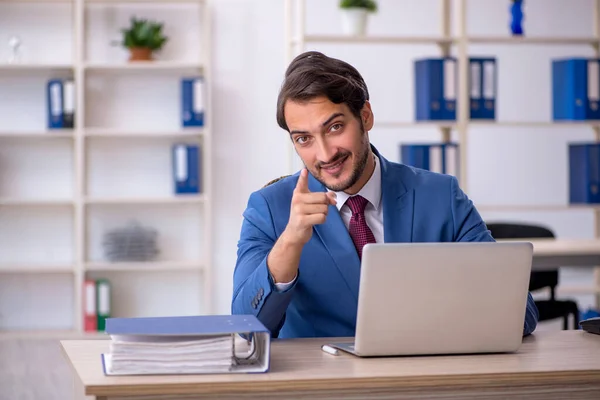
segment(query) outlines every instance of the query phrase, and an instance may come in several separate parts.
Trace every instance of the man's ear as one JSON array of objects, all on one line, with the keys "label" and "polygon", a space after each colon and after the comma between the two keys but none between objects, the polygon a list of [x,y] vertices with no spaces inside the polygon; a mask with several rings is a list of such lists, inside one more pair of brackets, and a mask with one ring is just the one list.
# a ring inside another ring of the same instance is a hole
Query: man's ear
[{"label": "man's ear", "polygon": [[361,118],[364,128],[366,131],[370,131],[372,128],[374,124],[374,116],[372,111],[371,106],[369,101],[365,101],[365,103],[361,111]]}]

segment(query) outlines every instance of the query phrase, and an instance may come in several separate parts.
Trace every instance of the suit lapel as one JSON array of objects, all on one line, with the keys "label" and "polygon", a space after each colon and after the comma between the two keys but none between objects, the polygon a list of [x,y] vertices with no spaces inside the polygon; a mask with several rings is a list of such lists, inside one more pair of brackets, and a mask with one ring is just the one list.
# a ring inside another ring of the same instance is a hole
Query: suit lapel
[{"label": "suit lapel", "polygon": [[[349,289],[356,301],[358,300],[358,294],[360,274],[360,261],[352,240],[344,223],[336,207],[330,205],[326,223],[314,226],[314,230],[331,256],[336,267],[344,279]],[[326,188],[311,175],[309,173],[309,188],[311,192],[326,192]]]},{"label": "suit lapel", "polygon": [[378,154],[381,161],[382,175],[382,197],[384,229],[384,242],[412,242],[414,203],[414,191],[406,181],[407,177],[402,175],[397,167]]}]

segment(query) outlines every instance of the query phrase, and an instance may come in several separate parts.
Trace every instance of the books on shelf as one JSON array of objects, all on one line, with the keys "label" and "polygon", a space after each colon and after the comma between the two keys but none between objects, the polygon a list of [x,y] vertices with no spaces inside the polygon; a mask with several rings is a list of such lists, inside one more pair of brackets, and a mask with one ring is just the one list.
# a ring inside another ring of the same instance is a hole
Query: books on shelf
[{"label": "books on shelf", "polygon": [[109,351],[101,356],[105,375],[189,374],[268,372],[270,362],[270,333],[254,315],[208,315],[203,316],[152,317],[134,318],[111,318],[107,320],[106,331],[110,336]]},{"label": "books on shelf", "polygon": [[452,175],[459,178],[459,168],[460,164],[459,151],[459,145],[455,143],[432,143],[430,144],[404,144],[400,145],[400,161],[404,164],[438,173]]},{"label": "books on shelf", "polygon": [[201,161],[201,150],[199,145],[181,143],[173,145],[172,152],[173,164],[172,162],[174,185],[174,190],[175,194],[198,194],[202,192],[201,181],[201,173],[200,169]]},{"label": "books on shelf", "polygon": [[564,58],[552,60],[552,90],[553,120],[600,120],[600,60],[591,58]]},{"label": "books on shelf", "polygon": [[83,317],[84,325],[84,331],[88,332],[101,331],[105,331],[106,319],[110,317],[111,313],[111,283],[106,279],[85,279],[83,286],[83,307],[84,313]]},{"label": "books on shelf", "polygon": [[600,143],[575,143],[569,145],[569,200],[571,204],[584,203],[582,204],[600,203]]},{"label": "books on shelf", "polygon": [[73,79],[50,79],[47,84],[47,103],[48,129],[73,129],[75,122],[75,88]]},{"label": "books on shelf", "polygon": [[[417,121],[456,121],[458,75],[457,67],[459,62],[453,57],[419,59],[415,61],[415,117]],[[470,118],[477,120],[496,120],[497,74],[496,57],[470,57],[468,73],[469,79],[469,100]]]}]

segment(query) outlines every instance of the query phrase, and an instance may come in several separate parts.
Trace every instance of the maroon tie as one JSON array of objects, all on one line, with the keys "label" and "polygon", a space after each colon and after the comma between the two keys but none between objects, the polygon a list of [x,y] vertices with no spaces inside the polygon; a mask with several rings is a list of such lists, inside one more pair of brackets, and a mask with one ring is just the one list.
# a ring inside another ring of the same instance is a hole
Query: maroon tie
[{"label": "maroon tie", "polygon": [[365,219],[364,210],[368,202],[369,201],[361,196],[357,195],[347,199],[346,203],[352,211],[352,216],[349,225],[349,232],[351,236],[358,253],[359,259],[361,259],[363,246],[369,243],[375,243],[376,241],[372,232],[368,226]]}]

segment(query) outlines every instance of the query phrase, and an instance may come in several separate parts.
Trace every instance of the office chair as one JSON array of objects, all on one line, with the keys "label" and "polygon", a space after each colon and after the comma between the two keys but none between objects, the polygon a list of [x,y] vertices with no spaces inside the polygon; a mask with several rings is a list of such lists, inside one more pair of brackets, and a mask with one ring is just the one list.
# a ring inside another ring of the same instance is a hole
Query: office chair
[{"label": "office chair", "polygon": [[[539,313],[539,321],[550,320],[559,318],[563,318],[563,330],[569,329],[568,325],[569,315],[573,315],[573,329],[579,329],[579,310],[576,302],[571,300],[556,300],[555,295],[555,289],[558,284],[558,265],[556,270],[540,271],[532,271],[530,279],[529,291],[533,291],[545,288],[550,288],[550,299],[546,300],[535,300]],[[502,223],[491,223],[486,225],[495,239],[524,239],[547,238],[555,238],[554,234],[550,229],[540,226],[524,224]]]}]

